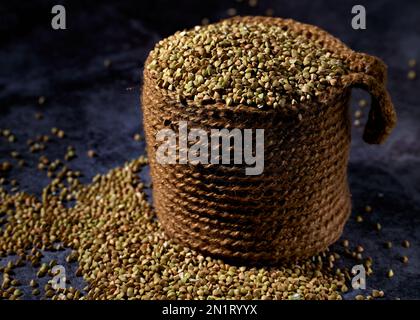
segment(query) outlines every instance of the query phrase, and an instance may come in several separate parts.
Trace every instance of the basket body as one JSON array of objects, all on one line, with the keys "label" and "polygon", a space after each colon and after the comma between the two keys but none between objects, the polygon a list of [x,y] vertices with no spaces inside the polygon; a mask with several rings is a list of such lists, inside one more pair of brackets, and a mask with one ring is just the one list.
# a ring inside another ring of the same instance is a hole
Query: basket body
[{"label": "basket body", "polygon": [[[152,179],[154,207],[161,224],[168,235],[181,243],[198,251],[220,257],[254,263],[271,263],[308,257],[323,251],[339,238],[352,207],[347,179],[347,167],[351,137],[351,128],[348,109],[351,87],[359,85],[368,89],[379,102],[377,108],[387,108],[389,117],[395,117],[391,103],[380,101],[381,94],[375,95],[375,88],[369,87],[370,82],[353,76],[347,84],[330,90],[314,104],[288,112],[244,106],[227,107],[222,102],[197,106],[193,102],[181,103],[169,96],[165,90],[158,87],[151,73],[145,68],[142,96],[143,119]],[[261,175],[245,175],[245,165],[197,164],[160,164],[156,158],[156,151],[161,143],[155,137],[161,129],[172,129],[177,134],[180,121],[186,121],[189,128],[200,128],[210,133],[210,129],[264,129],[264,169]],[[316,34],[332,47],[339,47],[347,56],[352,57],[353,52],[338,41],[321,30],[287,20],[276,19],[275,23],[279,23]],[[390,131],[392,119],[375,127],[373,122],[366,138],[374,143],[382,141],[385,135]],[[386,82],[382,68],[375,73],[380,87]],[[363,74],[363,64],[359,60],[355,64],[356,75]]]},{"label": "basket body", "polygon": [[[154,80],[146,76],[144,80],[143,102],[144,124],[153,184],[153,196],[155,209],[163,227],[170,236],[199,251],[227,258],[260,262],[274,261],[309,256],[325,249],[339,237],[350,211],[350,198],[346,174],[350,142],[350,125],[347,108],[349,97],[348,90],[330,100],[330,105],[321,106],[315,111],[305,113],[301,120],[296,116],[286,116],[274,110],[264,111],[244,107],[229,110],[222,105],[186,106],[168,102],[162,92],[149,82]],[[245,175],[245,165],[232,166],[213,164],[160,164],[156,159],[156,151],[160,143],[155,136],[161,129],[172,128],[177,134],[179,121],[187,121],[190,128],[202,128],[206,130],[223,128],[264,129],[264,171],[260,176]]]}]

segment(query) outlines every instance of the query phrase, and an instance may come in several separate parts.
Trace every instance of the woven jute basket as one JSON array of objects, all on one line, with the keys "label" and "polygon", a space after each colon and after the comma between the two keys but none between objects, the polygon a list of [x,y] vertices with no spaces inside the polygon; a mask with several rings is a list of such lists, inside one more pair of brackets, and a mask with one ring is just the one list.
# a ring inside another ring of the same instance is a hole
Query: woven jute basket
[{"label": "woven jute basket", "polygon": [[[151,72],[145,67],[142,94],[143,119],[152,178],[154,206],[161,224],[168,235],[179,242],[201,252],[225,258],[255,263],[272,263],[311,256],[324,250],[339,238],[351,209],[350,193],[347,178],[347,167],[351,137],[349,106],[351,88],[358,87],[365,89],[371,94],[372,100],[363,138],[366,142],[374,144],[383,142],[396,123],[396,117],[390,97],[386,89],[386,66],[379,58],[354,52],[337,39],[319,28],[287,19],[260,17],[234,17],[233,21],[266,23],[279,26],[318,41],[328,50],[335,53],[349,66],[350,72],[340,78],[336,86],[327,88],[315,101],[294,107],[278,109],[253,107],[244,105],[228,106],[222,103],[212,103],[198,106],[192,101],[180,102],[172,93],[160,88]],[[243,174],[245,166],[237,165],[232,166],[212,164],[161,164],[156,161],[156,151],[160,143],[156,138],[157,131],[171,127],[176,133],[179,121],[187,121],[190,128],[203,128],[208,131],[214,128],[264,129],[264,172],[255,176]]]}]

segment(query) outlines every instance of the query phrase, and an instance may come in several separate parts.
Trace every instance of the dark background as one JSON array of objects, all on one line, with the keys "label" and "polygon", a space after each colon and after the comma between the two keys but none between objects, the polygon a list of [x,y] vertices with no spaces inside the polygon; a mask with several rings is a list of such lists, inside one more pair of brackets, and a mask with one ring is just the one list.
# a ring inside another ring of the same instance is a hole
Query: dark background
[{"label": "dark background", "polygon": [[[271,8],[276,16],[285,17],[320,26],[341,39],[353,49],[380,56],[389,66],[389,87],[399,118],[398,126],[385,144],[380,146],[367,145],[361,141],[362,128],[354,128],[349,173],[353,202],[353,214],[346,226],[343,238],[350,239],[351,247],[361,244],[365,247],[365,256],[374,257],[374,274],[366,280],[368,288],[383,289],[387,298],[420,299],[420,182],[420,79],[408,80],[407,73],[411,68],[420,73],[419,66],[408,68],[407,60],[415,57],[420,64],[420,1],[333,1],[266,1],[260,0],[256,7],[250,7],[247,0],[241,1],[118,1],[84,2],[58,1],[0,1],[0,129],[11,129],[18,141],[12,144],[0,136],[0,162],[7,160],[15,165],[7,179],[17,179],[21,190],[38,194],[49,181],[44,172],[35,169],[40,154],[30,154],[25,141],[40,134],[49,134],[52,126],[65,130],[66,139],[52,141],[45,152],[49,159],[62,158],[68,145],[75,146],[78,157],[68,165],[85,173],[83,181],[88,182],[96,173],[105,173],[110,169],[144,153],[144,142],[133,141],[133,135],[142,130],[139,94],[143,64],[149,51],[159,39],[181,29],[200,24],[204,17],[212,22],[228,17],[227,9],[236,8],[239,15],[263,15]],[[51,25],[51,7],[56,4],[63,4],[67,12],[67,30],[52,30]],[[363,3],[367,12],[367,30],[353,30],[351,26],[351,7]],[[29,165],[20,170],[10,155],[11,150],[19,151]],[[354,112],[359,98],[368,98],[365,92],[354,90],[352,106]],[[69,276],[74,286],[82,286],[82,280],[71,275],[75,266],[69,266]],[[25,267],[20,270],[24,282],[35,272]],[[65,253],[45,253],[62,263]],[[85,154],[91,148],[100,156],[90,160]],[[402,248],[401,243],[405,238],[411,241],[411,249]],[[390,267],[394,270],[395,277],[389,280],[385,274]],[[384,241],[391,241],[395,244],[391,250],[383,248]],[[411,259],[406,266],[399,259],[404,254]],[[373,214],[363,213],[366,205],[372,206]],[[377,222],[381,223],[383,231],[377,232],[374,227]],[[364,217],[363,223],[355,222],[356,214]],[[45,115],[42,120],[35,120],[37,111]],[[360,292],[352,291],[343,297],[351,298]],[[42,106],[37,103],[40,96],[44,96],[46,100]],[[111,61],[110,67],[105,67],[104,60]],[[2,258],[0,266],[9,260]]]}]

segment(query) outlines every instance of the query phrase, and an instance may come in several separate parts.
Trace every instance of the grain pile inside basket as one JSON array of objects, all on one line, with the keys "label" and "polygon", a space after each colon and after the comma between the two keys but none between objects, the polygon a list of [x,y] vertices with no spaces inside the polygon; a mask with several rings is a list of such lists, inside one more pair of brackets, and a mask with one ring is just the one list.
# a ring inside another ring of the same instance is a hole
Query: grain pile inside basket
[{"label": "grain pile inside basket", "polygon": [[346,66],[338,57],[321,46],[320,42],[310,39],[305,35],[286,30],[279,26],[253,22],[239,22],[232,19],[220,23],[204,26],[198,26],[191,30],[179,32],[159,42],[152,52],[147,67],[157,79],[158,86],[175,93],[179,99],[193,100],[197,104],[217,101],[230,105],[243,104],[261,107],[266,106],[277,108],[314,99],[327,87],[336,85],[338,77],[346,73]]}]

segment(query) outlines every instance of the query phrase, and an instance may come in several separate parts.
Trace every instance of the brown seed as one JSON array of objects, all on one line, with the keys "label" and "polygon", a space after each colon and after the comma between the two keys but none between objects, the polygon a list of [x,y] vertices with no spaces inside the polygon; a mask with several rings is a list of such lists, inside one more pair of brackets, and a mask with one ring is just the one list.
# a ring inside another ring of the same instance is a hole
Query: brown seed
[{"label": "brown seed", "polygon": [[363,253],[364,249],[363,247],[359,245],[359,246],[356,247],[356,251],[359,253]]},{"label": "brown seed", "polygon": [[43,263],[37,273],[37,276],[40,278],[44,277],[47,274],[48,270],[48,265],[44,263]]},{"label": "brown seed", "polygon": [[68,149],[66,153],[64,158],[65,158],[66,161],[70,161],[75,158],[76,158],[76,154],[74,150],[75,149]]},{"label": "brown seed", "polygon": [[237,10],[234,8],[229,8],[227,11],[228,16],[235,16],[237,14]]},{"label": "brown seed", "polygon": [[13,151],[10,153],[12,157],[16,159],[20,158],[20,156],[19,152],[15,151]]},{"label": "brown seed", "polygon": [[45,296],[47,298],[52,298],[54,295],[54,291],[51,289],[50,289],[46,291]]},{"label": "brown seed", "polygon": [[249,0],[248,3],[250,7],[256,7],[258,4],[258,0]]},{"label": "brown seed", "polygon": [[66,261],[69,263],[73,262],[77,260],[78,255],[76,251],[72,251],[66,258]]},{"label": "brown seed", "polygon": [[408,263],[409,259],[407,256],[402,256],[401,258],[401,262],[405,263],[404,264]]},{"label": "brown seed", "polygon": [[38,286],[38,282],[37,284],[36,280],[32,279],[30,282],[30,286],[34,288]]},{"label": "brown seed", "polygon": [[391,241],[387,241],[386,243],[385,241],[385,245],[384,243],[385,248],[389,249],[392,248],[392,242]]},{"label": "brown seed", "polygon": [[365,212],[370,213],[373,211],[371,206],[367,205],[366,207],[365,205]]},{"label": "brown seed", "polygon": [[133,136],[133,139],[136,141],[141,141],[142,139],[141,135],[137,133]]},{"label": "brown seed", "polygon": [[358,103],[359,107],[363,108],[367,106],[367,100],[363,99],[360,99]]},{"label": "brown seed", "polygon": [[40,120],[43,119],[43,114],[39,112],[36,112],[34,116],[34,117],[36,120]]},{"label": "brown seed", "polygon": [[372,295],[374,298],[378,298],[381,297],[380,291],[378,290],[372,290]]},{"label": "brown seed", "polygon": [[355,298],[355,300],[365,300],[365,297],[362,295],[356,295]]},{"label": "brown seed", "polygon": [[77,277],[81,277],[83,274],[83,272],[81,268],[78,268],[75,273]]},{"label": "brown seed", "polygon": [[357,216],[356,217],[356,221],[359,223],[363,222],[363,217],[359,215]]},{"label": "brown seed", "polygon": [[96,152],[93,150],[88,150],[87,154],[89,158],[93,158],[97,156]]},{"label": "brown seed", "polygon": [[45,103],[46,99],[44,96],[40,96],[38,99],[38,103],[39,105],[43,105]]},{"label": "brown seed", "polygon": [[133,297],[134,295],[134,289],[131,287],[130,286],[127,290],[127,296],[129,297]]},{"label": "brown seed", "polygon": [[12,165],[10,162],[6,161],[2,163],[1,163],[0,167],[0,171],[6,172],[11,170],[13,166]]},{"label": "brown seed", "polygon": [[57,137],[61,139],[65,137],[65,134],[63,130],[58,130],[57,135]]},{"label": "brown seed", "polygon": [[103,63],[105,68],[109,68],[111,66],[112,62],[110,59],[105,59]]},{"label": "brown seed", "polygon": [[410,80],[414,80],[416,77],[416,72],[414,70],[410,70],[407,75],[407,78]]},{"label": "brown seed", "polygon": [[387,274],[388,278],[392,278],[394,275],[394,273],[392,269],[388,270]]},{"label": "brown seed", "polygon": [[268,16],[273,16],[274,14],[274,10],[272,8],[268,8],[265,12],[265,15]]},{"label": "brown seed", "polygon": [[51,260],[48,264],[48,268],[51,268],[55,266],[56,264],[57,266],[57,261],[55,259]]},{"label": "brown seed", "polygon": [[382,227],[383,226],[379,223],[376,223],[375,227],[377,231],[381,231]]},{"label": "brown seed", "polygon": [[11,285],[15,287],[17,286],[21,286],[19,285],[21,284],[19,280],[15,279],[14,278],[11,282]]},{"label": "brown seed", "polygon": [[15,289],[13,292],[13,296],[15,297],[19,297],[23,294],[22,293],[20,289]]},{"label": "brown seed", "polygon": [[410,246],[410,242],[408,240],[404,240],[402,243],[402,246],[405,248],[409,248]]}]

